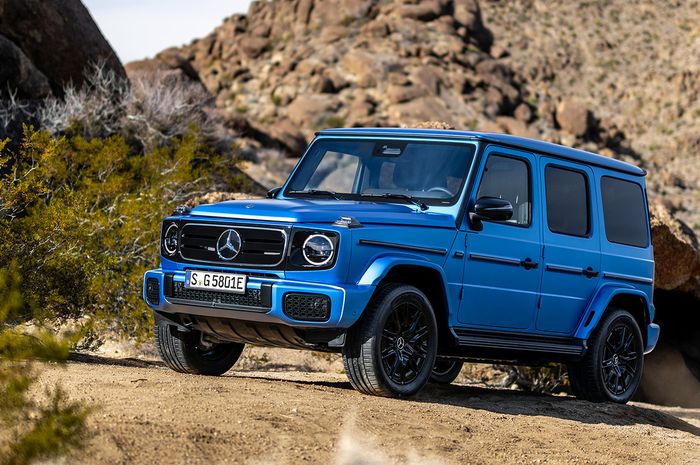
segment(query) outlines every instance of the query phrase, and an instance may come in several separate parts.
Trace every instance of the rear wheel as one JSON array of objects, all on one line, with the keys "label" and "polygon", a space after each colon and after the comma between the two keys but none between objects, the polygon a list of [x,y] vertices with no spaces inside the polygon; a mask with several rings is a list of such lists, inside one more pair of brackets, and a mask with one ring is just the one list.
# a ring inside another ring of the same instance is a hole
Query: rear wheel
[{"label": "rear wheel", "polygon": [[231,369],[241,355],[244,345],[239,343],[216,343],[208,341],[200,331],[180,331],[174,326],[160,321],[155,324],[155,339],[161,357],[167,366],[175,371],[183,373],[217,376],[225,373]]},{"label": "rear wheel", "polygon": [[455,380],[461,371],[464,362],[456,359],[442,359],[438,358],[435,363],[430,378],[430,382],[441,384],[450,384]]},{"label": "rear wheel", "polygon": [[625,310],[614,310],[605,316],[589,340],[589,347],[582,361],[569,365],[569,376],[573,393],[579,398],[595,402],[609,401],[619,403],[626,403],[635,393],[640,383],[643,366],[643,341],[640,329],[635,319]]},{"label": "rear wheel", "polygon": [[392,284],[381,289],[368,306],[361,320],[348,332],[343,357],[346,372],[353,387],[362,393],[388,397],[405,397],[416,393],[428,382],[435,359],[437,348],[437,325],[431,305],[426,296],[418,289],[409,285]]}]

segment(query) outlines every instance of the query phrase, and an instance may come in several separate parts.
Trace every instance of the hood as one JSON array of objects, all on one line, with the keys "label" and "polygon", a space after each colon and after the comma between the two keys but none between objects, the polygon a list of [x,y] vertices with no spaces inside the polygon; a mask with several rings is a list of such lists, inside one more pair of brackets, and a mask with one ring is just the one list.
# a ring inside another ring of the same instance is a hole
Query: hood
[{"label": "hood", "polygon": [[362,223],[371,224],[401,224],[418,226],[441,227],[455,228],[455,218],[451,215],[442,213],[422,212],[412,205],[405,205],[382,202],[356,201],[292,200],[265,199],[261,200],[248,200],[228,201],[214,204],[200,205],[191,210],[191,216],[230,218],[234,219],[298,223],[332,223],[342,216],[352,216]]}]

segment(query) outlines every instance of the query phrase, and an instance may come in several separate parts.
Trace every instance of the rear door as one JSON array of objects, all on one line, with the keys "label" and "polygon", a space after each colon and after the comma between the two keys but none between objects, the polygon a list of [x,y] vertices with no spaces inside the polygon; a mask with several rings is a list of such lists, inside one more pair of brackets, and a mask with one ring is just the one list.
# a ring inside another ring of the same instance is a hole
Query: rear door
[{"label": "rear door", "polygon": [[471,195],[470,206],[480,197],[489,196],[510,200],[515,213],[510,221],[482,221],[484,227],[480,231],[468,228],[466,239],[466,250],[463,293],[459,314],[460,324],[478,329],[495,328],[515,330],[526,330],[533,327],[540,283],[541,267],[538,263],[541,254],[540,235],[540,219],[538,194],[534,180],[538,173],[536,157],[529,153],[496,146],[488,146],[484,152],[484,167]]},{"label": "rear door", "polygon": [[597,196],[593,173],[589,167],[575,163],[542,157],[540,163],[541,195],[544,200],[543,229],[543,270],[540,305],[537,316],[536,327],[538,331],[566,335],[573,334],[600,280],[600,237],[599,224],[593,220],[598,218],[597,203],[593,201]]}]

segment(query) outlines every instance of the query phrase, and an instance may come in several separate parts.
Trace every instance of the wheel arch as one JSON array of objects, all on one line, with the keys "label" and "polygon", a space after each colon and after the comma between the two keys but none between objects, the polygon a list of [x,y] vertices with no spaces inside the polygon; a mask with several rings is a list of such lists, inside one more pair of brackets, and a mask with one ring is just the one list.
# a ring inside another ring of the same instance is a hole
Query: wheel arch
[{"label": "wheel arch", "polygon": [[614,309],[622,309],[628,311],[635,319],[640,329],[645,345],[647,341],[647,326],[653,321],[654,313],[654,307],[647,294],[631,286],[608,285],[600,288],[591,302],[575,334],[576,338],[587,340],[605,315]]},{"label": "wheel arch", "polygon": [[394,259],[381,264],[381,272],[370,267],[363,277],[363,281],[369,273],[372,277],[371,284],[376,285],[375,294],[385,285],[391,283],[400,283],[413,286],[425,294],[432,306],[434,311],[438,328],[438,350],[454,342],[454,337],[449,329],[450,304],[447,289],[447,281],[442,268],[431,262],[424,260],[402,259]]}]

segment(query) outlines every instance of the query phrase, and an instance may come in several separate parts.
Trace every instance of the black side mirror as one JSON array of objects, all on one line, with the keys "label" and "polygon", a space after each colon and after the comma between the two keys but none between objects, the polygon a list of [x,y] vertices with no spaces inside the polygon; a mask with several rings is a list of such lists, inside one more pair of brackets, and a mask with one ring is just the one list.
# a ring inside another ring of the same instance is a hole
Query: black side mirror
[{"label": "black side mirror", "polygon": [[270,189],[266,194],[266,198],[271,199],[272,199],[276,198],[280,191],[281,191],[282,187],[277,187]]},{"label": "black side mirror", "polygon": [[502,221],[506,221],[512,218],[513,214],[513,208],[511,203],[507,200],[495,197],[481,197],[475,203],[469,215],[470,220],[473,227],[480,231],[483,227],[480,220]]}]

